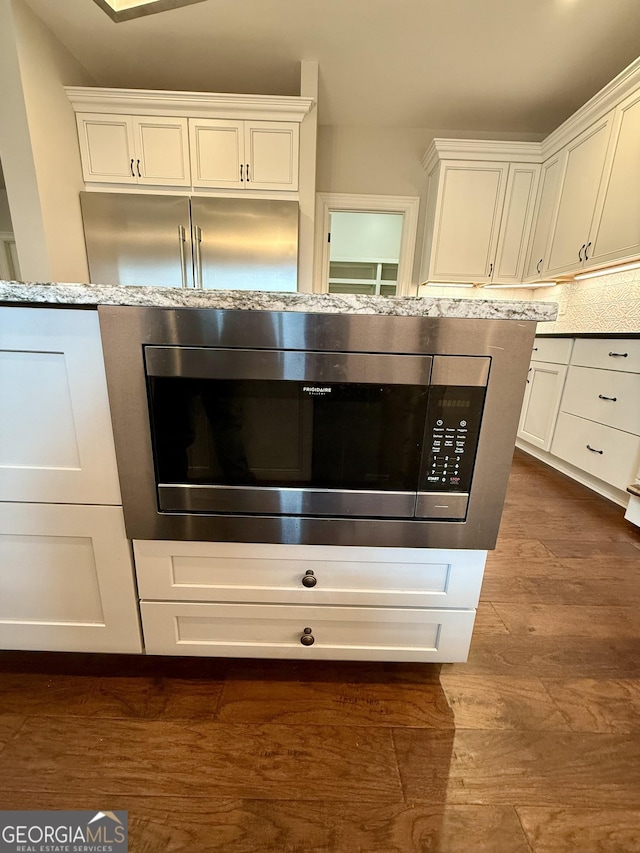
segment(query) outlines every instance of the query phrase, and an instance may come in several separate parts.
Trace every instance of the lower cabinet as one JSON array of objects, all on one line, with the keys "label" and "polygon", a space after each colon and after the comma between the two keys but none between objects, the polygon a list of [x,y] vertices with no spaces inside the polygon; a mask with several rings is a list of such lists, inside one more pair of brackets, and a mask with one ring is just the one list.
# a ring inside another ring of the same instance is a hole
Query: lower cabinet
[{"label": "lower cabinet", "polygon": [[120,507],[15,503],[0,503],[0,649],[137,653],[142,651],[138,611],[130,546],[125,533],[122,511]]},{"label": "lower cabinet", "polygon": [[566,365],[532,361],[529,368],[518,433],[519,437],[547,451],[550,447],[567,370]]},{"label": "lower cabinet", "polygon": [[146,652],[153,654],[253,657],[444,662],[463,661],[467,658],[487,553],[483,551],[346,547],[196,542],[136,541],[134,545]]}]

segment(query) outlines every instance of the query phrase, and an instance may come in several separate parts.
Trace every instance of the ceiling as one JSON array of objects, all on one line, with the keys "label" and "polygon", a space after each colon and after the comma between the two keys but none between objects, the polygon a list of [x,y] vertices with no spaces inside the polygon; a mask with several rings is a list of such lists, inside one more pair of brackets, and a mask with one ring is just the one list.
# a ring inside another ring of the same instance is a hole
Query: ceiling
[{"label": "ceiling", "polygon": [[210,0],[115,24],[92,0],[25,0],[101,86],[272,94],[299,94],[299,60],[317,59],[320,71],[319,120],[321,124],[445,129],[449,131],[537,134],[547,134],[640,54],[640,4],[634,0]]}]

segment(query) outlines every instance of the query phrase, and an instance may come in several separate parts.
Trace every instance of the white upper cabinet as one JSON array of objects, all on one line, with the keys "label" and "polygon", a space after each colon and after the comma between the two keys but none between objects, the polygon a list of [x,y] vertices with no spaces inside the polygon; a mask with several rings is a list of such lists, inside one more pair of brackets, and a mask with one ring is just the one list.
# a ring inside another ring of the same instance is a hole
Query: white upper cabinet
[{"label": "white upper cabinet", "polygon": [[290,191],[298,190],[299,124],[294,122],[241,121],[218,119],[197,118],[189,120],[193,187],[200,187]]},{"label": "white upper cabinet", "polygon": [[556,202],[561,169],[561,155],[557,154],[546,161],[542,166],[538,194],[534,216],[534,222],[525,270],[524,281],[530,281],[542,280],[548,259],[547,248],[551,224]]},{"label": "white upper cabinet", "polygon": [[76,116],[84,178],[88,182],[97,182],[173,186],[187,186],[191,184],[189,157],[187,119],[179,117],[133,116],[110,114],[78,113]]},{"label": "white upper cabinet", "polygon": [[563,152],[564,165],[557,211],[553,225],[546,274],[558,275],[578,269],[591,258],[592,240],[590,236],[599,190],[601,186],[613,120],[613,113],[609,113],[568,144]]},{"label": "white upper cabinet", "polygon": [[453,140],[435,140],[422,162],[429,173],[429,184],[421,281],[441,281],[487,283],[513,283],[522,280],[529,231],[532,223],[540,166],[534,162],[517,162],[518,144],[513,145],[511,150],[503,144]]},{"label": "white upper cabinet", "polygon": [[611,165],[601,192],[594,222],[594,227],[590,239],[592,243],[588,262],[598,266],[613,261],[623,261],[640,256],[640,92],[636,92],[622,103],[615,112],[610,150]]}]

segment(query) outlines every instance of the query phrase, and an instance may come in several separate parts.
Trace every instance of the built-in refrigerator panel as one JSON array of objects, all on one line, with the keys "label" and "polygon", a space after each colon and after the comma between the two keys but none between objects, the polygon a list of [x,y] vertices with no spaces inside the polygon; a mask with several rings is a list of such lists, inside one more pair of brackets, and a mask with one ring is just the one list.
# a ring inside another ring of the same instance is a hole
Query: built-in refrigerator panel
[{"label": "built-in refrigerator panel", "polygon": [[297,287],[298,221],[298,202],[289,200],[191,197],[194,247],[194,271],[196,287],[207,289],[227,289],[295,292]]},{"label": "built-in refrigerator panel", "polygon": [[81,192],[80,194],[91,283],[114,285],[137,285],[296,292],[297,287],[298,221],[298,202],[290,200],[173,196],[132,193]]},{"label": "built-in refrigerator panel", "polygon": [[144,194],[81,192],[80,196],[91,283],[113,285],[143,285],[161,287],[192,287],[194,283],[191,246],[190,201],[188,196],[167,196]]}]

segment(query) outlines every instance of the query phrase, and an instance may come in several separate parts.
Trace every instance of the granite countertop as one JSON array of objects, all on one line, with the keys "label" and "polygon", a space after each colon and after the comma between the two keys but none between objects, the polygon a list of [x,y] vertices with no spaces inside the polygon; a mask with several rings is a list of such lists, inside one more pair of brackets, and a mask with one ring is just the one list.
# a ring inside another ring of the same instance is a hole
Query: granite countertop
[{"label": "granite countertop", "polygon": [[414,297],[394,297],[249,291],[200,290],[159,287],[111,286],[107,285],[0,281],[0,303],[39,305],[94,306],[105,305],[176,307],[278,311],[297,311],[311,313],[332,313],[490,319],[528,320],[542,322],[556,320],[558,305],[552,302]]}]

